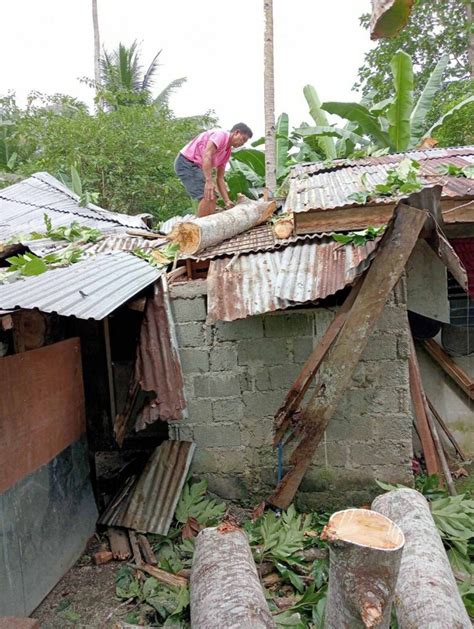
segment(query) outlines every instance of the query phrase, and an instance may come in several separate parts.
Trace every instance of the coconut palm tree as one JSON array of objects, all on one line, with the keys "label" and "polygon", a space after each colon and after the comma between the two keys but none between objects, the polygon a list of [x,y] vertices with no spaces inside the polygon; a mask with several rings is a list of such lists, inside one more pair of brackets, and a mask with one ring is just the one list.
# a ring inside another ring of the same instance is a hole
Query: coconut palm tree
[{"label": "coconut palm tree", "polygon": [[129,48],[120,42],[117,49],[110,52],[104,51],[101,61],[100,74],[100,81],[103,98],[107,105],[108,109],[116,109],[120,106],[127,106],[139,104],[154,104],[159,107],[167,105],[172,92],[181,86],[186,81],[185,77],[173,80],[154,98],[152,92],[159,64],[158,60],[162,50],[157,52],[147,69],[143,72],[139,51],[138,43],[135,39]]},{"label": "coconut palm tree", "polygon": [[264,101],[265,123],[265,184],[267,189],[274,195],[276,188],[276,153],[275,130],[274,80],[273,32],[273,0],[264,0],[264,18],[265,22],[264,41]]}]

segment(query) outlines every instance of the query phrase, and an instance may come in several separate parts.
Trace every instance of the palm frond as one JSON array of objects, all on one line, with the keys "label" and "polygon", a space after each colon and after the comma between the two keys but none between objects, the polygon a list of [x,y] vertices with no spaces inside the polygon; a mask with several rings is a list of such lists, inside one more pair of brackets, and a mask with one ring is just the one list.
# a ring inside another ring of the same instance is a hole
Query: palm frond
[{"label": "palm frond", "polygon": [[168,104],[170,96],[175,90],[179,88],[187,81],[187,77],[181,77],[170,82],[158,95],[153,101],[154,105],[160,107]]},{"label": "palm frond", "polygon": [[141,90],[148,91],[150,90],[153,84],[154,75],[155,75],[157,71],[159,66],[158,59],[162,51],[160,49],[153,59],[143,77],[141,85]]}]

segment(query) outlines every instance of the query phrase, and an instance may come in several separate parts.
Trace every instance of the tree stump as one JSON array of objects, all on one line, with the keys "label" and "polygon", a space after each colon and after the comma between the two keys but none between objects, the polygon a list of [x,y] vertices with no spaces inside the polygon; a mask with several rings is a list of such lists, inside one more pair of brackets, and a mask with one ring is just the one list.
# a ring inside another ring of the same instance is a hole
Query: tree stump
[{"label": "tree stump", "polygon": [[371,506],[374,510],[390,518],[399,525],[405,536],[406,542],[402,558],[395,596],[395,603],[399,629],[411,629],[428,627],[432,629],[471,629],[472,626],[462,601],[441,539],[433,519],[426,499],[417,491],[407,488],[402,488],[387,493],[376,498]]},{"label": "tree stump", "polygon": [[329,541],[330,569],[325,624],[326,629],[355,629],[359,627],[376,627],[389,629],[390,621],[390,614],[404,543],[404,536],[399,527],[386,517],[366,509],[348,509],[332,515],[320,538]]},{"label": "tree stump", "polygon": [[246,535],[236,527],[224,524],[216,528],[207,528],[198,533],[190,580],[191,614],[191,624],[194,629],[266,629],[275,627],[257,572]]}]

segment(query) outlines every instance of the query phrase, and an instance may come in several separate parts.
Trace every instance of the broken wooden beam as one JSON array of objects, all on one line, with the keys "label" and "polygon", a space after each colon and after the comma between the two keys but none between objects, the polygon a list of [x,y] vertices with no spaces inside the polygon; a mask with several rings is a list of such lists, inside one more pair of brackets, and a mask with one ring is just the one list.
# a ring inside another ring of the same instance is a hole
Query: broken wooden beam
[{"label": "broken wooden beam", "polygon": [[96,552],[92,557],[93,563],[96,565],[102,565],[108,563],[113,560],[113,555],[112,551],[104,550],[103,550]]},{"label": "broken wooden beam", "polygon": [[135,564],[140,566],[144,563],[142,557],[137,537],[136,532],[132,530],[128,530],[128,533],[131,550],[132,550],[133,560]]},{"label": "broken wooden beam", "polygon": [[282,405],[278,410],[275,416],[275,434],[273,444],[275,448],[282,440],[290,426],[293,414],[297,411],[310,385],[314,378],[321,363],[345,322],[347,314],[352,306],[360,288],[360,281],[353,288],[329,325],[318,344],[313,350],[304,365],[299,375],[288,392]]},{"label": "broken wooden beam", "polygon": [[109,539],[110,547],[114,559],[122,561],[129,559],[132,555],[130,544],[128,539],[127,532],[123,529],[109,527],[107,530],[107,534]]},{"label": "broken wooden beam", "polygon": [[166,237],[170,241],[179,245],[181,253],[191,255],[209,247],[220,243],[268,220],[273,213],[276,207],[275,201],[268,202],[247,199],[239,202],[231,209],[193,220],[178,223]]},{"label": "broken wooden beam", "polygon": [[206,528],[199,533],[196,540],[190,583],[191,626],[195,629],[205,629],[223,627],[248,627],[254,629],[268,629],[276,626],[272,618],[245,533],[237,527],[222,526],[215,528]]},{"label": "broken wooden beam", "polygon": [[321,385],[309,401],[303,417],[303,437],[290,458],[290,469],[279,483],[269,502],[279,508],[287,508],[292,501],[339,401],[350,383],[353,374],[368,341],[369,336],[382,314],[387,298],[402,274],[406,263],[414,247],[427,216],[425,211],[415,209],[400,203],[395,212],[394,219],[389,225],[383,236],[374,259],[362,280],[361,288],[338,336],[319,369],[318,380]]},{"label": "broken wooden beam", "polygon": [[171,573],[154,566],[144,563],[139,565],[135,564],[128,564],[133,568],[137,569],[144,572],[149,575],[155,578],[161,583],[169,587],[176,587],[180,588],[183,587],[187,587],[188,583],[188,579]]},{"label": "broken wooden beam", "polygon": [[395,592],[395,605],[399,628],[437,627],[444,628],[471,629],[472,626],[461,598],[446,552],[425,498],[417,491],[407,488],[403,488],[388,492],[376,498],[372,504],[372,509],[386,516],[396,523],[405,535],[405,545]]},{"label": "broken wooden beam", "polygon": [[154,566],[158,563],[154,552],[146,536],[142,534],[138,534],[137,539],[138,537],[138,543],[143,557],[146,563]]},{"label": "broken wooden beam", "polygon": [[434,417],[431,412],[426,401],[426,397],[425,396],[426,414],[430,430],[443,474],[447,485],[449,494],[452,496],[456,496],[457,492],[455,488],[453,480],[445,454],[443,447],[441,443],[435,422]]},{"label": "broken wooden beam", "polygon": [[455,450],[463,462],[467,461],[467,457],[463,450],[455,438],[453,434],[428,397],[427,398],[428,405],[435,418]]},{"label": "broken wooden beam", "polygon": [[422,345],[433,359],[441,368],[464,392],[472,400],[474,400],[474,381],[451,357],[447,355],[438,343],[432,339],[422,341]]},{"label": "broken wooden beam", "polygon": [[425,460],[427,471],[429,475],[440,473],[440,469],[437,454],[429,424],[426,411],[425,397],[414,342],[411,332],[409,332],[409,342],[410,346],[409,361],[409,371],[410,389],[417,431],[419,436]]},{"label": "broken wooden beam", "polygon": [[402,530],[387,517],[367,509],[348,509],[333,514],[324,530],[320,538],[328,540],[330,561],[328,595],[326,604],[325,625],[326,629],[339,629],[343,627],[378,627],[382,629],[388,629],[390,625],[392,604],[405,540]]}]

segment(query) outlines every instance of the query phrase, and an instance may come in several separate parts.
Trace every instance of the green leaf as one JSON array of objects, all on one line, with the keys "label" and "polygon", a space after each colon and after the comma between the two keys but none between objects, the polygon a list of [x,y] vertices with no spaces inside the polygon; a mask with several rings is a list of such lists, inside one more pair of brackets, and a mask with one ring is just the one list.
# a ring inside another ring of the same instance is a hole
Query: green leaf
[{"label": "green leaf", "polygon": [[449,55],[443,55],[438,62],[430,76],[421,94],[418,99],[414,109],[411,115],[411,130],[410,145],[415,146],[419,141],[425,128],[425,121],[428,111],[431,109],[434,98],[439,91],[441,86],[444,72],[449,61]]},{"label": "green leaf", "polygon": [[[326,127],[330,127],[329,122],[325,112],[324,112],[318,95],[314,87],[310,85],[306,85],[303,90],[307,102],[309,106],[310,114],[317,126]],[[329,137],[322,136],[318,142],[319,145],[324,154],[325,158],[331,160],[336,159],[337,155],[334,141]]]},{"label": "green leaf", "polygon": [[232,156],[233,160],[239,161],[245,164],[251,168],[259,177],[265,177],[265,153],[256,149],[244,148],[237,151],[233,152]]},{"label": "green leaf", "polygon": [[474,96],[470,96],[465,99],[450,109],[433,124],[429,130],[425,133],[423,137],[432,137],[435,131],[441,128],[446,121],[458,111],[470,103],[474,102]]},{"label": "green leaf", "polygon": [[385,147],[390,145],[389,137],[382,129],[378,120],[365,106],[357,103],[331,102],[327,102],[322,105],[323,109],[332,114],[334,114],[358,124],[363,133],[367,135],[380,147]]},{"label": "green leaf", "polygon": [[282,113],[279,117],[276,124],[276,176],[278,180],[285,174],[290,144],[289,137],[289,119],[288,114]]},{"label": "green leaf", "polygon": [[398,51],[392,59],[391,64],[395,89],[395,98],[387,113],[387,117],[389,122],[389,137],[394,150],[399,151],[404,151],[408,148],[410,140],[410,120],[413,108],[413,91],[414,87],[413,78],[413,70],[411,57],[403,51]]},{"label": "green leaf", "polygon": [[295,133],[306,138],[307,137],[321,137],[326,136],[331,137],[335,137],[353,142],[355,144],[359,144],[366,146],[370,144],[368,140],[362,136],[344,128],[338,128],[330,126],[318,126],[314,127],[301,127],[294,130]]},{"label": "green leaf", "polygon": [[465,177],[470,179],[474,179],[474,165],[468,165],[463,167],[462,171]]},{"label": "green leaf", "polygon": [[72,188],[73,192],[79,196],[83,194],[82,184],[80,176],[77,170],[74,166],[71,166],[71,174]]},{"label": "green leaf", "polygon": [[347,199],[355,201],[357,203],[365,205],[367,202],[370,196],[368,191],[360,191],[358,192],[354,192],[348,195],[347,194]]}]

